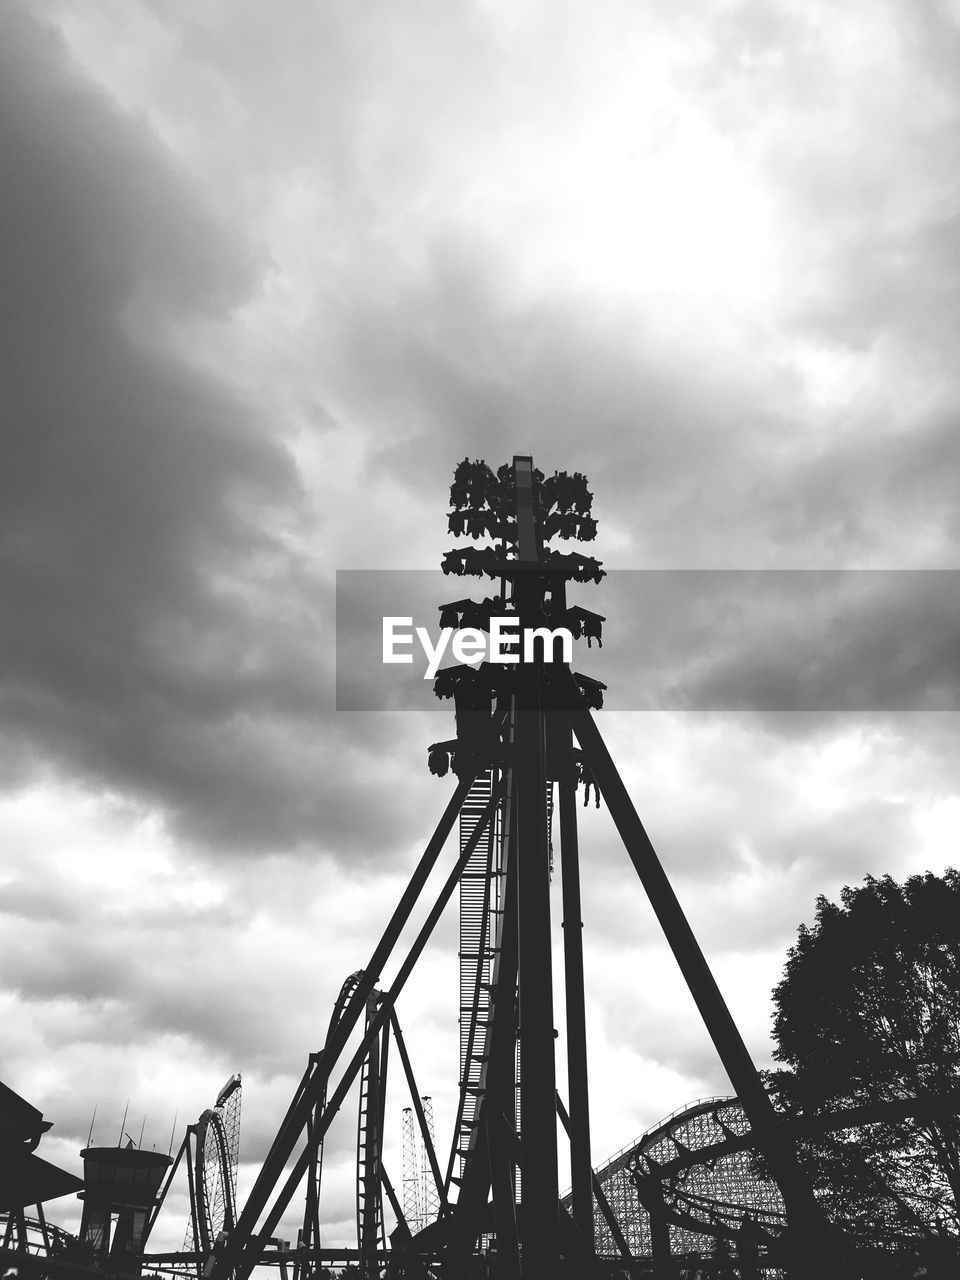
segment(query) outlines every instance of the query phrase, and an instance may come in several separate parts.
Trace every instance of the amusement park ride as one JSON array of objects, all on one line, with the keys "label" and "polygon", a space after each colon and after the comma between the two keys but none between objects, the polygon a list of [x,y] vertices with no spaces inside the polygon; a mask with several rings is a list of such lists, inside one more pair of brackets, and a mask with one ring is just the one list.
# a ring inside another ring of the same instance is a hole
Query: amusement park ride
[{"label": "amusement park ride", "polygon": [[[327,1266],[352,1264],[362,1277],[530,1279],[680,1274],[678,1250],[706,1257],[719,1239],[740,1275],[838,1275],[837,1248],[798,1164],[792,1137],[771,1102],[591,713],[602,705],[603,685],[549,659],[545,638],[515,662],[449,666],[436,676],[435,692],[455,705],[456,736],[428,747],[429,769],[457,779],[453,794],[367,966],[348,977],[337,999],[323,1047],[310,1060],[243,1208],[235,1202],[240,1078],[234,1078],[186,1136],[147,1217],[137,1248],[67,1262],[63,1250],[32,1256],[34,1269],[49,1274],[136,1274],[140,1268],[194,1275],[200,1280],[246,1280],[258,1265],[280,1265],[285,1280],[308,1280]],[[576,793],[579,785],[603,798],[737,1096],[688,1107],[595,1174],[591,1154]],[[494,472],[481,461],[460,463],[451,490],[450,531],[488,542],[447,552],[443,572],[489,578],[498,593],[479,602],[462,599],[441,606],[441,627],[489,629],[491,617],[515,617],[521,631],[568,629],[574,636],[600,640],[603,617],[568,602],[568,584],[601,581],[599,561],[549,547],[554,539],[590,541],[597,533],[587,483],[581,474],[544,476],[525,455]],[[417,1087],[397,1013],[397,1001],[446,905],[457,890],[460,903],[460,1093],[449,1157],[440,1161],[429,1104]],[[356,1248],[327,1248],[323,1236],[323,1146],[331,1121],[359,1080]],[[143,1245],[181,1159],[190,1175],[191,1223],[180,1254],[144,1254]],[[398,1059],[410,1090],[402,1181],[393,1183],[383,1163],[387,1060]],[[459,819],[459,846],[439,895],[387,988],[377,985]],[[551,878],[554,839],[558,833],[566,1039],[562,1056],[554,1028]],[[281,1222],[304,1187],[303,1224],[294,1248],[276,1238]],[[559,1141],[568,1142],[572,1189],[561,1199]],[[398,1222],[387,1240],[385,1202]],[[719,1193],[717,1169],[729,1175]]]}]

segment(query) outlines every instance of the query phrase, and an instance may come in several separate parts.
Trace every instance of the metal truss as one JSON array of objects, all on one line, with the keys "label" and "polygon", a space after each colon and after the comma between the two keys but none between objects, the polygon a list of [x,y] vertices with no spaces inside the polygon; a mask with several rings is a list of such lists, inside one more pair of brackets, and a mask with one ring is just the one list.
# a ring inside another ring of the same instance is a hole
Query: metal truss
[{"label": "metal truss", "polygon": [[403,1211],[409,1229],[416,1234],[425,1223],[425,1219],[422,1209],[421,1176],[419,1153],[416,1137],[415,1119],[412,1106],[403,1109],[402,1151],[403,1171]]},{"label": "metal truss", "polygon": [[214,1106],[203,1111],[196,1122],[187,1126],[181,1145],[152,1212],[148,1233],[152,1229],[181,1161],[186,1164],[190,1209],[182,1250],[183,1260],[174,1266],[178,1272],[202,1276],[204,1260],[210,1256],[218,1237],[233,1230],[237,1213],[237,1186],[242,1088],[241,1076],[238,1072],[228,1080],[218,1094]]},{"label": "metal truss", "polygon": [[[306,1177],[309,1225],[300,1235],[304,1273],[319,1256],[319,1184],[324,1134],[355,1080],[361,1082],[361,1174],[358,1178],[359,1250],[368,1276],[383,1273],[381,1189],[398,1219],[392,1252],[407,1276],[442,1275],[457,1280],[494,1263],[478,1254],[485,1245],[495,1246],[497,1280],[534,1280],[563,1273],[589,1277],[610,1271],[595,1244],[594,1201],[606,1203],[591,1166],[576,794],[579,783],[601,794],[734,1088],[754,1142],[780,1190],[795,1276],[821,1275],[835,1256],[811,1189],[798,1168],[792,1138],[775,1112],[685,916],[590,712],[602,706],[603,685],[533,651],[511,665],[458,666],[439,672],[434,690],[455,703],[456,737],[428,748],[431,772],[455,774],[457,786],[369,962],[349,986],[321,1052],[313,1055],[235,1227],[215,1248],[207,1280],[246,1280],[263,1257],[293,1196]],[[467,459],[458,467],[451,492],[450,531],[493,539],[493,547],[457,547],[444,557],[443,572],[491,578],[500,592],[478,604],[465,599],[441,607],[441,625],[489,629],[492,618],[512,614],[523,632],[567,626],[574,635],[600,639],[601,616],[567,603],[569,582],[599,582],[604,573],[596,559],[548,547],[554,537],[589,539],[597,532],[583,475],[543,477],[529,457],[519,456],[497,472]],[[461,1091],[447,1177],[442,1177],[396,1016],[396,1002],[446,906],[458,889],[471,923],[469,950],[461,971]],[[388,1026],[405,1071],[439,1200],[438,1218],[417,1230],[408,1222],[381,1162],[369,1159],[382,1134],[383,1073]],[[554,1024],[550,894],[554,791],[558,801],[566,1027],[565,1064],[558,1063]],[[415,939],[386,986],[377,985],[462,813],[461,847]],[[560,1203],[558,1183],[558,1112],[568,1135],[573,1186],[568,1208]],[[671,1212],[697,1212],[695,1178],[676,1174]],[[610,1227],[624,1265],[634,1264],[632,1244]],[[351,1054],[346,1045],[358,1027],[361,1041]],[[566,1092],[570,1113],[557,1097],[558,1082]]]},{"label": "metal truss", "polygon": [[[737,1098],[718,1097],[695,1102],[672,1113],[597,1169],[596,1179],[631,1256],[661,1261],[669,1257],[702,1258],[710,1254],[718,1238],[743,1246],[752,1257],[762,1247],[764,1253],[784,1236],[787,1225],[783,1197],[775,1181],[758,1169],[751,1127]],[[611,1224],[598,1205],[595,1218],[597,1253],[616,1257],[622,1252]]]},{"label": "metal truss", "polygon": [[0,1251],[22,1252],[31,1256],[43,1257],[54,1256],[67,1252],[77,1244],[76,1238],[62,1228],[46,1220],[41,1203],[35,1206],[36,1217],[27,1215],[23,1209],[0,1210]]}]

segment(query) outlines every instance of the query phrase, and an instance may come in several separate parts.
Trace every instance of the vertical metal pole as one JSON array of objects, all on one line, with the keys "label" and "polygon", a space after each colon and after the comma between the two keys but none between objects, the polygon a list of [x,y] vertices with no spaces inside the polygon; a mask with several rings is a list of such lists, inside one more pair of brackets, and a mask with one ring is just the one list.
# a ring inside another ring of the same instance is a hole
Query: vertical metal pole
[{"label": "vertical metal pole", "polygon": [[[198,1280],[202,1277],[204,1264],[204,1260],[201,1256],[198,1216],[199,1208],[194,1170],[194,1158],[195,1154],[192,1148],[196,1146],[196,1125],[188,1125],[185,1138],[187,1161],[188,1188],[191,1210],[191,1222],[195,1256],[195,1269]],[[189,1141],[192,1136],[193,1144]]]},{"label": "vertical metal pole", "polygon": [[558,782],[561,841],[561,853],[568,1072],[571,1128],[570,1138],[571,1154],[572,1211],[573,1220],[591,1249],[594,1244],[594,1221],[592,1183],[582,933],[575,786],[566,771]]},{"label": "vertical metal pole", "polygon": [[[559,1265],[559,1237],[555,1057],[552,980],[548,850],[544,807],[543,722],[538,709],[520,709],[517,750],[519,850],[518,881],[520,918],[518,947],[521,1062],[521,1160],[522,1168],[520,1232],[524,1277],[551,1276]],[[536,672],[529,683],[535,697],[540,690]]]},{"label": "vertical metal pole", "polygon": [[515,1196],[515,1170],[510,1151],[510,1139],[516,1137],[503,1113],[488,1105],[485,1116],[489,1153],[497,1252],[497,1280],[520,1280],[521,1274]]},{"label": "vertical metal pole", "polygon": [[669,1262],[671,1255],[671,1244],[670,1229],[666,1214],[661,1187],[657,1184],[655,1191],[651,1183],[650,1198],[646,1203],[650,1217],[651,1255],[656,1268],[660,1264]]},{"label": "vertical metal pole", "polygon": [[[560,1265],[555,1061],[549,885],[550,877],[545,800],[545,726],[540,667],[522,662],[517,672],[519,685],[515,758],[518,803],[519,987],[521,1066],[521,1125],[520,1142],[522,1175],[520,1231],[522,1276],[534,1280],[555,1275]],[[522,630],[542,625],[542,575],[535,570],[540,558],[534,518],[532,459],[519,457],[515,459],[519,563],[531,565],[529,571],[518,574],[514,592]]]},{"label": "vertical metal pole", "polygon": [[[307,1174],[305,1205],[303,1223],[298,1236],[298,1245],[303,1251],[294,1265],[293,1280],[297,1280],[312,1275],[312,1269],[308,1259],[312,1252],[320,1246],[319,1215],[319,1177],[320,1157],[319,1148],[313,1148],[312,1141],[317,1112],[316,1108],[308,1114],[306,1129],[307,1141],[311,1156]],[[310,1054],[304,1080],[308,1078],[318,1059],[319,1054]]]},{"label": "vertical metal pole", "polygon": [[[567,718],[556,711],[550,711],[551,748],[555,754],[554,770],[558,780],[560,833],[568,1076],[572,1202],[572,1217],[589,1249],[593,1251],[595,1243],[593,1193],[593,1173],[591,1156],[581,902],[576,804],[576,783],[572,753],[572,732]],[[552,593],[553,617],[561,621],[566,614],[566,586],[565,582],[556,584]]]}]

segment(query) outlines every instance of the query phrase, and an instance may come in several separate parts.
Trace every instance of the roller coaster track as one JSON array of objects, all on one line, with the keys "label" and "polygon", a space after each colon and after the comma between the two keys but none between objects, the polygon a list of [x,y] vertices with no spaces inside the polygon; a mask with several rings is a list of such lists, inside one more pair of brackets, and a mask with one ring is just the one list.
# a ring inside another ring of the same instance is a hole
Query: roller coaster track
[{"label": "roller coaster track", "polygon": [[160,1211],[181,1160],[185,1158],[190,1206],[190,1215],[181,1252],[191,1260],[177,1263],[175,1269],[180,1273],[193,1273],[198,1277],[202,1276],[203,1267],[221,1233],[229,1233],[235,1225],[237,1214],[237,1174],[239,1151],[241,1092],[241,1076],[235,1073],[219,1092],[214,1107],[204,1110],[196,1122],[188,1125],[174,1164],[169,1171],[159,1198],[152,1212],[151,1229]]},{"label": "roller coaster track", "polygon": [[[308,1171],[304,1217],[300,1235],[300,1242],[307,1252],[320,1247],[321,1241],[319,1213],[324,1144],[322,1136],[315,1145],[313,1157]],[[325,1044],[329,1044],[350,1000],[358,988],[364,976],[364,970],[357,970],[349,975],[342,984],[331,1013]],[[309,1137],[326,1105],[327,1098],[326,1079],[321,1083],[316,1102],[307,1121],[307,1132]],[[301,1096],[316,1073],[323,1052],[311,1055],[307,1070],[297,1095]],[[299,1269],[295,1267],[294,1280],[299,1280]]]},{"label": "roller coaster track", "polygon": [[[236,1176],[239,1130],[239,1076],[234,1076],[219,1096],[216,1107],[203,1111],[195,1127],[194,1189],[195,1193],[194,1213],[201,1252],[210,1253],[220,1231],[231,1230],[236,1219]],[[227,1106],[231,1099],[237,1100],[233,1109]]]},{"label": "roller coaster track", "polygon": [[[701,1100],[675,1111],[597,1168],[596,1179],[633,1257],[651,1255],[657,1220],[670,1229],[671,1253],[702,1254],[704,1237],[738,1242],[747,1233],[755,1245],[774,1250],[788,1227],[782,1198],[775,1182],[762,1174],[755,1163],[756,1137],[736,1097],[716,1097]],[[848,1107],[804,1121],[794,1120],[791,1126],[800,1139],[875,1123],[897,1123],[907,1119],[940,1117],[960,1111],[960,1094],[937,1099],[904,1098]],[[608,1225],[598,1212],[596,1226],[599,1250],[611,1256],[618,1251]],[[570,1204],[569,1192],[562,1203]]]},{"label": "roller coaster track", "polygon": [[19,1210],[2,1210],[0,1214],[0,1249],[23,1252],[33,1256],[54,1256],[67,1252],[78,1243],[76,1237],[57,1225],[47,1221],[45,1217],[35,1218],[27,1215]]},{"label": "roller coaster track", "polygon": [[[356,1194],[358,1247],[361,1254],[361,1273],[365,1280],[374,1280],[380,1273],[376,1260],[377,1253],[385,1249],[383,1206],[381,1186],[382,1146],[388,1037],[386,1027],[383,1034],[372,1042],[361,1069],[357,1137]],[[374,991],[368,1000],[366,1026],[368,1030],[376,1015],[381,993]]]}]

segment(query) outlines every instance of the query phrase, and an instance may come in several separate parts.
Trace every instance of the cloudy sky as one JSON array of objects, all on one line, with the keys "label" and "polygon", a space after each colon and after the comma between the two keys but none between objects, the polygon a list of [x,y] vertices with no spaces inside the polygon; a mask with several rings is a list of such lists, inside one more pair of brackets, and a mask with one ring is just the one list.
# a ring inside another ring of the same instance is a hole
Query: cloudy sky
[{"label": "cloudy sky", "polygon": [[[577,661],[611,686],[605,734],[757,1061],[769,1062],[769,991],[816,896],[873,873],[901,876],[956,863],[958,744],[957,618],[960,7],[955,0],[806,1],[310,0],[7,0],[0,11],[0,413],[0,1010],[0,1076],[55,1122],[40,1152],[74,1170],[96,1106],[95,1142],[115,1142],[129,1101],[128,1132],[163,1151],[237,1069],[244,1075],[241,1183],[249,1185],[346,975],[364,964],[452,788],[425,770],[425,744],[452,731],[450,709],[337,710],[334,572],[435,568],[444,549],[450,471],[465,454],[499,464],[518,452],[591,478],[609,587],[583,589],[582,602],[607,615],[606,644]],[[587,810],[582,833],[595,1158],[599,1161],[689,1099],[729,1091],[604,812]],[[399,1010],[423,1090],[434,1096],[444,1146],[456,1094],[456,919],[448,919]],[[350,1241],[352,1101],[329,1144],[328,1239]],[[178,1246],[186,1219],[183,1188],[171,1196],[154,1243]],[[389,1165],[399,1180],[400,1088],[390,1102]],[[64,1199],[50,1216],[74,1226],[79,1204]]]}]

